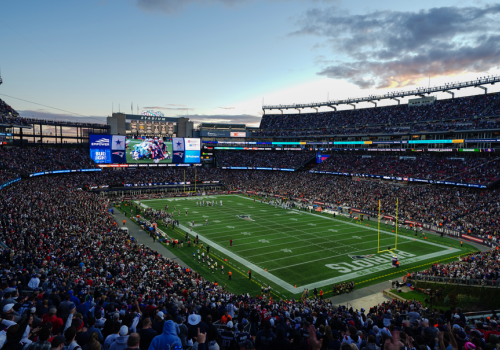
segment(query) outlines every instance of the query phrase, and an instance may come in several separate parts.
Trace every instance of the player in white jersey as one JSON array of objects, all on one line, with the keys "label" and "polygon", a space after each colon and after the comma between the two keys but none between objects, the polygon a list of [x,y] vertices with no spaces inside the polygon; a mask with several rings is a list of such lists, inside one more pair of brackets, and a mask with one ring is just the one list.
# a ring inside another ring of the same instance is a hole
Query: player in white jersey
[{"label": "player in white jersey", "polygon": [[224,205],[221,203],[223,203],[221,199],[220,202],[220,206]]},{"label": "player in white jersey", "polygon": [[206,219],[205,225],[208,225],[208,219]]}]

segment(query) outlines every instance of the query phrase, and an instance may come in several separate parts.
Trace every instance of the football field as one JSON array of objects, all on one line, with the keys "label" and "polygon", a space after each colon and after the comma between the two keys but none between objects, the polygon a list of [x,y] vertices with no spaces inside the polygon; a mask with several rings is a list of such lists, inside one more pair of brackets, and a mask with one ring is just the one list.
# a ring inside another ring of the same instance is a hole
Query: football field
[{"label": "football field", "polygon": [[[470,251],[470,246],[460,247],[460,242],[430,234],[427,239],[402,229],[398,232],[396,250],[377,253],[377,244],[383,250],[396,247],[396,236],[391,225],[380,224],[380,240],[376,221],[357,222],[348,218],[324,214],[284,209],[240,195],[185,197],[141,201],[141,206],[164,210],[167,204],[171,213],[176,208],[175,219],[179,220],[181,229],[192,237],[198,234],[205,247],[210,245],[210,254],[228,269],[244,277],[250,269],[257,284],[269,284],[278,295],[287,298],[301,294],[304,288],[331,291],[334,284],[355,281],[357,285],[373,281],[379,282],[410,271],[428,268],[429,263],[448,260]],[[223,206],[197,206],[196,202],[203,200],[223,201]],[[160,226],[173,238],[181,240],[184,232],[167,230]],[[400,269],[393,269],[391,262],[394,253],[399,259]],[[198,260],[191,258],[188,262],[198,272]],[[194,227],[189,228],[194,220]],[[191,257],[192,252],[185,255]]]}]

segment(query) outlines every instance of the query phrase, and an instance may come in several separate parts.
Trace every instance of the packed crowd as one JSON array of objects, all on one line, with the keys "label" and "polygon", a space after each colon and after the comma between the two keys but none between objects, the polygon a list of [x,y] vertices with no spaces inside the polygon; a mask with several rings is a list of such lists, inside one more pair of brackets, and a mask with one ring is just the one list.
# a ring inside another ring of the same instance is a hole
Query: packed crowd
[{"label": "packed crowd", "polygon": [[472,280],[481,280],[481,284],[486,284],[487,281],[497,281],[500,277],[500,272],[498,269],[498,263],[499,255],[498,250],[494,249],[487,252],[483,252],[471,253],[471,254],[461,258],[457,261],[446,264],[435,264],[430,268],[426,270],[417,272],[412,272],[409,277],[416,279],[420,279],[425,276],[438,278],[443,277],[451,278],[450,282],[459,283],[463,283]]},{"label": "packed crowd", "polygon": [[429,122],[396,124],[378,125],[367,126],[363,125],[346,126],[337,128],[324,128],[320,129],[308,128],[300,128],[292,130],[290,129],[260,130],[253,132],[252,136],[257,137],[278,137],[307,136],[353,135],[380,134],[385,134],[426,132],[430,132],[454,130],[469,130],[492,129],[496,129],[500,128],[500,119],[497,117],[487,117],[464,121],[459,119],[446,122]]},{"label": "packed crowd", "polygon": [[[290,136],[307,134],[309,128],[323,135],[340,134],[373,133],[378,133],[392,130],[399,125],[411,123],[420,123],[415,125],[415,130],[411,129],[409,131],[423,131],[429,128],[439,128],[441,124],[428,124],[424,122],[440,121],[444,119],[460,119],[470,120],[474,117],[489,116],[496,112],[500,98],[495,94],[473,96],[444,100],[439,100],[430,105],[410,107],[406,105],[391,106],[385,107],[315,113],[295,114],[267,114],[263,116],[260,127],[261,131],[253,134],[257,136]],[[456,123],[451,122],[448,128],[458,127],[466,130],[471,125]]]},{"label": "packed crowd", "polygon": [[434,156],[414,157],[407,157],[403,160],[398,156],[379,156],[347,154],[333,154],[314,169],[320,170],[345,173],[379,175],[401,177],[407,177],[432,180],[442,180],[465,183],[488,184],[500,179],[500,161],[499,157],[485,158],[469,157],[465,158],[433,157]]},{"label": "packed crowd", "polygon": [[[348,309],[314,297],[300,300],[268,300],[258,296],[231,294],[219,285],[207,281],[190,269],[184,268],[138,242],[120,229],[107,210],[110,204],[107,198],[78,189],[79,175],[29,179],[0,191],[0,238],[6,246],[0,254],[0,282],[2,286],[0,344],[4,350],[81,350],[151,350],[184,349],[213,350],[218,349],[357,350],[399,350],[403,344],[410,349],[469,349],[484,349],[497,343],[497,315],[476,325],[479,335],[471,326],[459,308],[446,311],[427,309],[417,302],[390,301],[367,310]],[[218,331],[216,323],[222,326]]]},{"label": "packed crowd", "polygon": [[236,151],[221,151],[216,154],[218,165],[225,167],[260,167],[283,168],[288,168],[295,169],[305,162],[310,160],[315,156],[314,152],[268,151],[246,152]]},{"label": "packed crowd", "polygon": [[9,105],[4,101],[1,98],[0,100],[0,115],[5,115],[15,117],[19,116],[19,113],[15,110]]},{"label": "packed crowd", "polygon": [[490,235],[497,237],[500,235],[500,204],[498,190],[478,190],[445,186],[403,186],[393,183],[383,183],[379,181],[362,181],[344,177],[319,174],[311,174],[303,172],[293,173],[286,173],[267,171],[256,172],[235,170],[225,173],[222,179],[227,187],[231,190],[251,190],[311,201],[315,200],[327,203],[333,207],[343,207],[364,209],[377,212],[379,200],[381,201],[381,210],[387,215],[396,215],[396,199],[399,199],[399,218],[432,224],[483,237]]},{"label": "packed crowd", "polygon": [[0,184],[4,183],[5,182],[19,177],[19,174],[15,172],[4,169],[0,169]]},{"label": "packed crowd", "polygon": [[25,147],[25,148],[13,147],[9,148],[2,147],[0,150],[0,165],[18,172],[25,174],[43,171],[95,168],[95,164],[90,158],[87,151],[82,148]]},{"label": "packed crowd", "polygon": [[29,123],[27,119],[19,117],[19,113],[4,101],[0,98],[0,124],[9,125],[27,126]]},{"label": "packed crowd", "polygon": [[[478,346],[491,340],[486,335],[478,336],[465,327],[466,321],[459,309],[445,312],[430,311],[415,303],[389,302],[367,310],[349,310],[315,298],[299,301],[264,301],[247,295],[233,295],[204,280],[194,272],[183,268],[140,245],[118,229],[106,212],[107,200],[76,189],[71,177],[34,179],[1,193],[0,220],[4,242],[10,247],[1,255],[3,298],[2,302],[4,329],[3,340],[5,349],[20,349],[20,343],[30,350],[43,348],[88,349],[167,349],[174,344],[180,349],[192,346],[196,349],[343,349],[345,342],[350,348],[373,350],[383,346],[390,350],[391,337],[402,337],[405,344],[417,347],[430,345],[433,350],[437,343],[430,335],[443,329],[445,319],[453,319],[452,338],[455,333],[459,345],[467,339]],[[44,217],[40,240],[32,239],[39,230],[39,217]],[[494,316],[485,327],[496,328]],[[445,334],[443,341],[446,346],[453,339]],[[216,321],[223,325],[219,333],[214,325]],[[13,241],[13,233],[22,238]],[[34,291],[30,296],[23,290]],[[28,214],[29,220],[20,219]]]}]

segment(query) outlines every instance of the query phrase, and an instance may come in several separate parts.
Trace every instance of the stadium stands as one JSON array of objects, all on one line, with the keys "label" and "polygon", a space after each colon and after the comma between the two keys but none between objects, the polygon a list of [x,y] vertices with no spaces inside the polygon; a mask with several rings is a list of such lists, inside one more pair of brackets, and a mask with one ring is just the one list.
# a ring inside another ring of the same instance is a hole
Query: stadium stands
[{"label": "stadium stands", "polygon": [[[27,180],[0,191],[0,236],[7,247],[0,256],[3,297],[3,318],[12,329],[0,341],[6,350],[21,342],[26,345],[43,346],[46,339],[53,337],[52,346],[66,342],[74,347],[116,349],[117,344],[132,344],[135,338],[146,349],[159,349],[156,344],[160,342],[199,349],[231,348],[233,342],[240,339],[244,349],[254,348],[253,341],[258,349],[278,349],[281,344],[289,344],[284,348],[320,350],[321,346],[315,339],[322,338],[326,349],[339,349],[344,342],[350,348],[373,350],[380,345],[390,349],[390,345],[399,338],[410,347],[429,344],[431,349],[436,349],[434,337],[429,335],[443,325],[441,311],[428,309],[418,302],[389,301],[366,310],[356,311],[313,296],[309,299],[281,301],[241,294],[235,295],[208,281],[192,270],[184,268],[131,239],[125,231],[121,231],[107,210],[110,201],[98,195],[77,189],[82,173],[71,176],[46,177]],[[465,264],[437,265],[422,273],[431,275],[452,274],[462,278],[469,275],[487,280],[499,277],[498,270],[486,271],[490,266],[497,266],[498,251],[487,252],[466,257],[479,263],[470,268]],[[457,349],[468,341],[480,345],[490,341],[487,333],[473,331],[474,324],[458,309],[449,311],[456,338],[443,337],[443,347],[453,344],[452,348]],[[492,314],[491,320],[484,321],[486,327],[496,330],[496,316]],[[250,325],[249,334],[232,332],[246,324]],[[407,334],[424,331],[424,337],[410,338]],[[224,325],[219,333],[213,324],[216,320]],[[268,348],[261,338],[262,334],[269,335]],[[29,330],[42,326],[38,337]],[[197,336],[198,327],[208,338]],[[467,333],[462,337],[463,328]]]},{"label": "stadium stands", "polygon": [[26,126],[29,125],[29,124],[25,118],[23,118],[19,117],[19,113],[4,101],[0,98],[0,125]]},{"label": "stadium stands", "polygon": [[254,152],[222,151],[217,153],[217,158],[219,166],[228,167],[261,167],[284,168],[294,169],[301,165],[315,156],[314,152],[300,152],[262,151]]},{"label": "stadium stands", "polygon": [[446,281],[447,283],[464,284],[471,284],[488,285],[490,281],[498,280],[499,276],[496,267],[497,261],[499,254],[497,250],[491,250],[487,252],[472,253],[460,259],[460,261],[447,264],[436,264],[427,270],[412,272],[410,278],[420,280],[424,279],[432,281],[441,282]]},{"label": "stadium stands", "polygon": [[[267,114],[263,116],[260,126],[260,131],[253,134],[256,136],[289,136],[328,135],[337,134],[341,135],[356,134],[421,131],[436,131],[440,130],[477,128],[478,125],[493,126],[480,117],[498,116],[498,107],[500,99],[498,94],[471,96],[445,100],[439,100],[430,105],[411,107],[407,105],[402,105],[372,108],[315,113],[293,114]],[[498,128],[498,120],[493,125]]]},{"label": "stadium stands", "polygon": [[13,109],[13,108],[1,99],[0,100],[0,116],[10,116],[15,117],[19,116],[19,113]]},{"label": "stadium stands", "polygon": [[233,170],[224,174],[223,181],[230,190],[253,190],[295,198],[312,200],[328,203],[334,206],[344,206],[374,211],[378,211],[378,200],[382,203],[381,210],[387,215],[395,215],[395,199],[399,198],[400,218],[446,227],[454,230],[466,232],[470,230],[473,234],[484,237],[490,234],[497,236],[500,234],[500,221],[497,217],[500,213],[499,190],[493,190],[483,191],[453,187],[431,186],[401,186],[390,183],[380,183],[376,181],[354,181],[348,178],[301,172],[295,173],[286,173],[266,171],[257,172]]},{"label": "stadium stands", "polygon": [[96,167],[95,163],[89,157],[88,152],[82,148],[58,148],[38,147],[16,148],[0,148],[0,165],[23,174],[33,173],[43,171],[64,170],[73,169],[92,168]]},{"label": "stadium stands", "polygon": [[346,154],[342,155],[334,154],[316,167],[315,170],[320,170],[345,173],[379,175],[391,176],[408,177],[433,180],[444,180],[465,183],[488,184],[497,181],[500,177],[500,161],[499,157],[489,158],[468,157],[463,160],[455,158],[449,158],[426,156],[421,156],[411,159],[412,157],[402,159],[398,156],[379,156]]}]

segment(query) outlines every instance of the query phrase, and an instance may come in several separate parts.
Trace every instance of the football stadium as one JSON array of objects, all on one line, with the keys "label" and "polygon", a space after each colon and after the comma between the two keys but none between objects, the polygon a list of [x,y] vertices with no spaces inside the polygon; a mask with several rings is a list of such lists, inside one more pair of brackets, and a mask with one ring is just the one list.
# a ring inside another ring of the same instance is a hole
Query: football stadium
[{"label": "football stadium", "polygon": [[[267,75],[266,64],[287,68],[289,62],[275,61],[274,41],[259,37],[248,23],[253,7],[273,13],[285,4],[264,2],[228,6],[225,1],[203,4],[143,0],[119,10],[123,18],[171,19],[121,33],[97,28],[102,37],[83,33],[89,28],[62,16],[68,8],[55,9],[52,3],[38,10],[67,24],[67,31],[44,48],[15,30],[6,38],[12,57],[1,58],[0,97],[0,281],[1,285],[0,350],[402,350],[500,350],[500,155],[500,76],[497,71],[500,55],[494,51],[497,29],[487,24],[500,11],[496,5],[390,8],[361,11],[346,3],[342,16],[324,3],[289,3],[287,10],[302,13],[293,24],[277,21],[290,32],[287,40],[307,40],[319,53],[324,45],[332,45],[335,53],[310,59],[325,66],[313,76],[324,76],[335,92],[321,99],[317,80],[289,89],[287,74],[299,77],[301,54],[289,61],[298,67]],[[226,62],[227,55],[242,51],[238,45],[229,52],[205,48],[206,61],[196,61],[206,73],[189,72],[196,52],[180,44],[182,37],[203,40],[203,45],[229,34],[207,24],[205,33],[182,34],[168,43],[178,51],[187,50],[180,58],[171,58],[162,47],[139,63],[135,54],[110,59],[98,47],[109,39],[126,40],[140,34],[146,46],[161,36],[156,30],[177,28],[179,18],[185,23],[204,23],[210,16],[233,27],[234,35],[244,35],[247,52],[240,62]],[[67,60],[55,47],[70,48],[74,39],[59,42],[70,33],[89,44],[87,49],[103,55],[98,61],[87,55]],[[272,103],[227,104],[227,95],[266,93],[285,84],[288,88],[271,96]],[[74,13],[112,14],[108,4],[69,5]],[[118,95],[140,99],[145,106],[116,104]],[[175,60],[166,79],[160,59]],[[43,79],[42,58],[47,57],[51,79]],[[424,27],[439,24],[448,34],[430,33]],[[205,95],[192,93],[208,79],[211,84]],[[269,51],[265,64],[256,53],[260,44]],[[266,29],[266,35],[284,41],[281,31]],[[432,47],[431,63],[418,55]],[[122,67],[135,67],[124,83]],[[172,103],[182,94],[190,103]],[[33,30],[52,36],[50,27]],[[36,58],[26,53],[27,47],[40,53]],[[239,77],[232,70],[235,64],[242,69]],[[403,52],[395,54],[394,39]],[[95,17],[98,27],[108,21]],[[223,106],[209,109],[201,104]],[[322,45],[313,38],[326,38]],[[96,72],[86,71],[87,62]],[[448,56],[457,50],[452,63]]]}]

